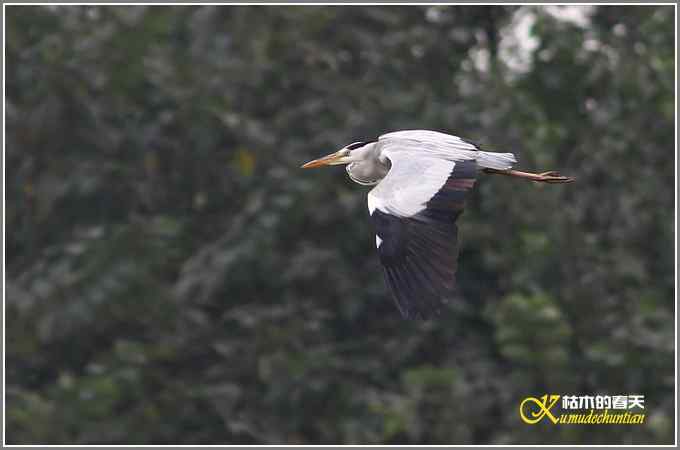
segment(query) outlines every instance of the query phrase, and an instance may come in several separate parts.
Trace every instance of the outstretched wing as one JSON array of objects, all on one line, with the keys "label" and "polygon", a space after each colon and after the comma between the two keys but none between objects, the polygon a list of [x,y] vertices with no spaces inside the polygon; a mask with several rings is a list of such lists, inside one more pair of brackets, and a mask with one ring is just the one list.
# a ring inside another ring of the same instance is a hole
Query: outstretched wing
[{"label": "outstretched wing", "polygon": [[422,156],[428,156],[455,161],[477,159],[479,148],[473,143],[457,136],[439,132],[427,130],[404,130],[384,134],[379,137],[380,144],[389,150],[402,151],[417,151]]},{"label": "outstretched wing", "polygon": [[376,244],[386,279],[401,314],[407,318],[427,318],[440,313],[441,304],[454,297],[458,249],[456,220],[463,210],[466,193],[474,184],[477,172],[477,165],[474,159],[455,161],[433,157],[424,152],[396,145],[383,147],[382,155],[390,160],[391,168],[388,174],[368,195],[369,210],[376,234]]},{"label": "outstretched wing", "polygon": [[379,143],[386,148],[399,151],[408,150],[416,150],[422,155],[454,161],[476,160],[478,167],[502,170],[510,169],[517,162],[514,153],[503,153],[492,151],[484,151],[480,149],[478,144],[460,137],[430,130],[405,130],[385,134],[379,137]]}]

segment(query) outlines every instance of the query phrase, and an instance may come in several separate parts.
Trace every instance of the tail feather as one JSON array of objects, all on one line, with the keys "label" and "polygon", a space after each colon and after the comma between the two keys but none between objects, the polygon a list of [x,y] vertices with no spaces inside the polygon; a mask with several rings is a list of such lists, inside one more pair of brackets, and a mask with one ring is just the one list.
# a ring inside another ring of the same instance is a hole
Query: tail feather
[{"label": "tail feather", "polygon": [[481,168],[488,168],[500,170],[506,170],[511,168],[517,161],[513,153],[500,153],[479,151],[477,157],[477,165]]}]

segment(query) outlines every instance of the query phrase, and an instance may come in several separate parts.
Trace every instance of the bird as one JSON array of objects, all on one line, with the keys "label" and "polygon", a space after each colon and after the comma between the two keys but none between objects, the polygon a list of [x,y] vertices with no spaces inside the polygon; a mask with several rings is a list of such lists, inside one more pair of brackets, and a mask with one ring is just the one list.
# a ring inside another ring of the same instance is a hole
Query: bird
[{"label": "bird", "polygon": [[376,139],[354,142],[329,155],[308,162],[300,166],[305,169],[345,164],[349,179],[361,185],[374,186],[367,196],[368,210],[375,234],[375,244],[383,270],[385,280],[400,313],[405,319],[431,319],[441,314],[442,306],[454,300],[457,294],[456,276],[459,245],[456,221],[464,209],[466,197],[475,184],[480,173],[502,175],[528,180],[538,183],[558,184],[574,182],[574,177],[565,177],[554,171],[539,173],[522,172],[512,169],[517,161],[514,154],[485,151],[472,141],[447,133],[428,130],[403,130],[382,134]]}]

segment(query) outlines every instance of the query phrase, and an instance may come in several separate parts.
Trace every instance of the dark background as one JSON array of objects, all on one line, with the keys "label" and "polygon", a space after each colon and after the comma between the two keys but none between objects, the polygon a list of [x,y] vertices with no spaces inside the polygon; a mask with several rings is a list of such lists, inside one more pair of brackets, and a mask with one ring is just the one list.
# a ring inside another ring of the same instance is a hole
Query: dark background
[{"label": "dark background", "polygon": [[[672,443],[674,415],[674,7],[425,6],[421,7],[13,7],[7,7],[6,189],[7,439],[9,443],[114,443],[118,444],[323,443]],[[301,172],[298,165],[357,140],[404,128],[427,128],[451,132],[518,155],[521,170],[558,170],[579,179],[572,185],[542,186],[503,177],[482,176],[459,223],[462,242],[459,275],[463,310],[428,323],[401,320],[384,285],[367,214],[366,189],[350,182],[341,168]],[[518,408],[522,398],[546,394],[645,394],[646,418],[643,426],[530,426],[519,421]]]}]

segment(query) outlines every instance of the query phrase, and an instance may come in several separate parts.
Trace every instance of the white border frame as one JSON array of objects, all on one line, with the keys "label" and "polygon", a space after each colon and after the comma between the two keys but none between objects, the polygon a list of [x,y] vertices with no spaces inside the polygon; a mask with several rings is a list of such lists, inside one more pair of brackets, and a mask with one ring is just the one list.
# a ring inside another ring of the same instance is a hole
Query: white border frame
[{"label": "white border frame", "polygon": [[157,3],[141,2],[29,2],[25,3],[17,2],[3,3],[3,76],[2,161],[3,178],[2,225],[3,234],[2,245],[2,356],[3,361],[2,380],[2,447],[48,447],[63,448],[100,447],[107,448],[130,447],[178,447],[182,448],[221,447],[348,447],[356,448],[367,447],[501,447],[552,447],[561,448],[584,447],[639,447],[645,444],[627,445],[591,445],[587,444],[569,445],[558,444],[532,445],[511,444],[505,445],[486,444],[482,445],[349,445],[234,445],[227,444],[203,445],[89,445],[21,444],[7,445],[6,440],[6,350],[5,301],[6,289],[5,285],[6,275],[6,224],[5,220],[6,186],[5,142],[6,122],[5,100],[6,96],[5,76],[6,70],[6,6],[13,6],[139,6],[202,6],[209,5],[232,6],[400,6],[475,5],[479,6],[512,5],[548,6],[559,5],[631,6],[674,6],[675,34],[676,41],[675,52],[675,83],[676,89],[674,102],[676,126],[674,132],[675,152],[674,219],[674,269],[676,288],[674,294],[675,318],[674,328],[675,338],[675,361],[674,365],[675,387],[674,444],[647,445],[646,447],[676,447],[678,443],[678,399],[677,380],[678,368],[677,323],[678,241],[677,232],[678,180],[677,89],[677,3],[673,2],[572,2],[436,2],[352,2],[265,2],[261,3],[245,2],[226,3],[222,2],[161,2]]}]

